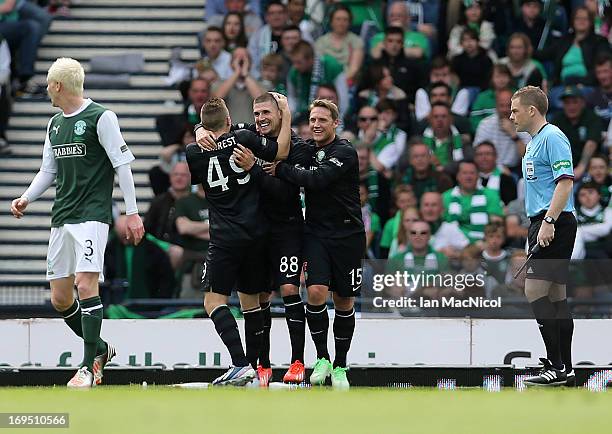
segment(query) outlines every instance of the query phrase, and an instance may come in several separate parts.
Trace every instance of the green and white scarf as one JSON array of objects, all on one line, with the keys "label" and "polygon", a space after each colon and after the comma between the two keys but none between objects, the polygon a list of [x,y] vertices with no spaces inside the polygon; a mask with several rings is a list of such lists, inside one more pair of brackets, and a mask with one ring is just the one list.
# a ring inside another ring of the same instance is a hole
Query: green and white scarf
[{"label": "green and white scarf", "polygon": [[[450,125],[451,133],[451,138],[450,142],[447,140],[442,142],[435,138],[433,131],[431,127],[426,128],[423,134],[423,142],[431,149],[441,165],[447,165],[450,161],[449,156],[452,155],[452,161],[460,161],[464,159],[463,146],[460,133],[454,125]],[[452,153],[448,146],[452,144]]]},{"label": "green and white scarf", "polygon": [[381,133],[374,143],[372,148],[375,154],[377,155],[389,144],[395,141],[397,135],[400,130],[394,123],[386,130],[388,131]]},{"label": "green and white scarf", "polygon": [[487,204],[487,198],[482,188],[478,188],[471,196],[471,206],[467,209],[463,209],[461,201],[461,189],[457,186],[452,189],[451,196],[451,200],[448,206],[448,215],[451,222],[454,221],[458,222],[461,229],[471,241],[479,240],[484,238],[484,226],[489,222]]},{"label": "green and white scarf", "polygon": [[579,225],[599,224],[604,222],[605,214],[605,209],[601,205],[597,205],[596,207],[590,210],[585,210],[582,206],[577,208],[576,213],[577,214],[576,218]]},{"label": "green and white scarf", "polygon": [[[499,192],[500,188],[501,178],[501,173],[500,169],[496,167],[493,171],[488,178],[488,182],[487,183],[486,188],[497,191]],[[477,188],[480,189],[484,188],[480,175],[477,184]]]}]

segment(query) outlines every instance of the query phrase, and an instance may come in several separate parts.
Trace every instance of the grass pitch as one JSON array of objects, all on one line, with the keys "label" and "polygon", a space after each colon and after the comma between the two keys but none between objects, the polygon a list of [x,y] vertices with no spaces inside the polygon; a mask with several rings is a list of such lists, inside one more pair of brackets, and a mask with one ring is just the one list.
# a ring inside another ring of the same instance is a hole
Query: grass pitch
[{"label": "grass pitch", "polygon": [[[70,416],[70,429],[51,429],[52,433],[107,434],[184,434],[188,433],[219,434],[239,433],[244,434],[328,434],[401,434],[408,433],[431,434],[485,434],[611,433],[609,417],[612,400],[612,393],[595,393],[582,389],[530,390],[522,392],[507,390],[497,393],[474,389],[447,391],[417,388],[400,390],[380,389],[355,389],[345,392],[322,389],[275,390],[227,389],[183,390],[161,386],[144,388],[138,386],[105,387],[82,391],[67,390],[63,387],[49,388],[0,388],[0,412],[68,412]],[[50,429],[0,429],[0,433],[42,433]]]}]

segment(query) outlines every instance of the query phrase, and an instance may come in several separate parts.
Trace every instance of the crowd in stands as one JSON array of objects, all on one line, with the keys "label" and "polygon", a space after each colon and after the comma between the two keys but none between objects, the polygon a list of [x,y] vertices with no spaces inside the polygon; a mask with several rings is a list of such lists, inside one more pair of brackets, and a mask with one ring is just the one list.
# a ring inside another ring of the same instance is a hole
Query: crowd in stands
[{"label": "crowd in stands", "polygon": [[[511,97],[516,89],[528,85],[541,86],[550,96],[549,121],[560,127],[570,139],[574,161],[576,212],[580,227],[573,259],[610,258],[611,248],[612,211],[608,207],[612,183],[609,173],[609,143],[612,139],[612,31],[612,10],[598,1],[567,1],[545,12],[543,1],[461,1],[327,2],[320,18],[307,12],[309,4],[303,0],[270,1],[218,0],[210,10],[200,37],[202,60],[189,67],[178,60],[184,80],[174,83],[186,95],[184,116],[173,124],[175,139],[166,142],[158,165],[149,172],[157,197],[145,219],[149,234],[173,247],[205,254],[205,199],[200,191],[189,199],[182,197],[173,179],[173,164],[181,160],[196,113],[208,96],[225,97],[235,122],[249,122],[251,101],[261,92],[275,90],[288,95],[297,134],[308,139],[307,107],[314,98],[327,98],[338,104],[342,117],[337,134],[351,140],[358,152],[362,209],[367,236],[367,259],[386,259],[409,271],[453,269],[466,274],[487,270],[487,284],[472,289],[470,294],[520,296],[520,283],[511,277],[525,260],[524,252],[529,220],[526,216],[520,160],[531,137],[517,131],[509,119]],[[195,212],[185,216],[181,203],[189,200]],[[174,252],[174,266],[189,270]],[[432,298],[443,294],[426,287],[424,294]],[[594,296],[582,286],[574,296]],[[158,127],[169,127],[172,123],[158,117]],[[173,136],[162,129],[161,137]]]},{"label": "crowd in stands", "polygon": [[70,12],[69,8],[70,4],[69,0],[0,0],[0,156],[12,153],[5,135],[11,111],[12,97],[26,97],[45,95],[44,88],[36,84],[32,79],[35,73],[35,64],[38,48],[43,38],[47,33],[54,15],[68,16]]},{"label": "crowd in stands", "polygon": [[[576,215],[580,225],[573,259],[611,258],[612,212],[608,206],[612,190],[609,165],[612,136],[612,8],[596,0],[553,1],[548,10],[540,0],[411,0],[407,1],[317,0],[207,0],[202,30],[198,35],[201,58],[193,64],[180,59],[180,50],[173,50],[168,85],[181,91],[184,98],[183,115],[159,115],[155,121],[164,146],[157,164],[148,171],[155,196],[145,217],[148,243],[133,248],[116,241],[108,250],[115,272],[111,277],[132,280],[129,296],[186,296],[184,281],[190,275],[197,289],[199,266],[208,244],[207,203],[202,190],[191,191],[185,159],[185,145],[194,140],[192,130],[204,102],[214,95],[225,99],[234,122],[252,122],[252,100],[261,93],[273,90],[288,95],[296,133],[308,139],[308,105],[316,98],[327,98],[338,104],[342,118],[336,134],[352,141],[359,155],[360,193],[368,247],[364,257],[399,262],[404,269],[416,270],[449,268],[471,274],[485,267],[491,282],[472,291],[486,296],[519,294],[516,281],[510,277],[525,259],[524,250],[529,222],[525,212],[521,160],[530,136],[517,132],[509,118],[512,93],[524,85],[540,86],[550,95],[549,121],[560,127],[570,140],[575,174]],[[24,87],[31,76],[36,47],[47,27],[19,10],[27,1],[17,0],[14,11],[18,18],[37,26],[36,36],[10,33],[10,20],[0,21],[0,29],[12,50],[20,51],[16,77]],[[126,259],[146,262],[155,271],[171,270],[172,279],[136,277],[136,266],[117,266]],[[3,51],[0,46],[0,77],[2,81]],[[581,295],[594,295],[583,288]]]}]

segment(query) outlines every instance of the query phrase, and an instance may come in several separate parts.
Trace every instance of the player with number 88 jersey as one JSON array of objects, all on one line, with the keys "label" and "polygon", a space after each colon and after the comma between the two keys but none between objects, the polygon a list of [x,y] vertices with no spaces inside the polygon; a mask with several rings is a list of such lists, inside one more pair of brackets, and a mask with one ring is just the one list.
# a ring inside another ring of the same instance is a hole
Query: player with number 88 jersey
[{"label": "player with number 88 jersey", "polygon": [[[202,283],[205,290],[204,306],[216,329],[231,355],[233,366],[222,376],[215,380],[213,384],[244,385],[254,379],[263,333],[263,320],[258,294],[267,288],[268,271],[265,265],[264,242],[268,224],[260,205],[260,181],[264,169],[254,164],[245,171],[236,164],[233,153],[241,145],[249,149],[258,157],[268,161],[287,158],[290,138],[290,113],[284,114],[283,123],[278,141],[271,140],[246,130],[230,131],[231,119],[224,101],[219,98],[212,98],[201,108],[202,125],[216,136],[216,150],[204,151],[194,143],[187,147],[186,155],[194,184],[202,183],[210,206],[210,241]],[[233,288],[237,288],[245,321],[246,356],[243,350],[236,322],[227,305],[228,300]]]}]

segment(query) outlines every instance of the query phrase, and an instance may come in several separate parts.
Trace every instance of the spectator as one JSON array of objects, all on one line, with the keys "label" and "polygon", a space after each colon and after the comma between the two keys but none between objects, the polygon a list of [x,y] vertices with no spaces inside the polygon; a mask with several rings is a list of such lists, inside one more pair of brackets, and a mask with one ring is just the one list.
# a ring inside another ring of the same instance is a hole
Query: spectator
[{"label": "spectator", "polygon": [[357,144],[357,151],[359,166],[359,171],[360,183],[365,184],[368,189],[368,199],[371,209],[378,214],[381,219],[381,223],[384,223],[388,218],[390,203],[390,182],[384,176],[380,174],[371,166],[370,161],[371,149],[362,143],[360,140]]},{"label": "spectator", "polygon": [[601,121],[593,111],[586,107],[584,98],[580,90],[577,86],[572,85],[565,87],[561,96],[563,110],[552,117],[552,123],[560,128],[568,138],[571,146],[575,179],[579,180],[585,173],[589,161],[593,154],[598,151],[599,146],[601,139]]},{"label": "spectator", "polygon": [[490,298],[493,289],[499,285],[504,284],[509,267],[510,255],[508,251],[502,248],[505,242],[505,231],[503,223],[490,223],[484,227],[484,248],[482,252],[482,262],[487,274],[487,280],[485,286],[486,296]]},{"label": "spectator", "polygon": [[[442,103],[450,107],[452,106],[451,88],[445,82],[434,82],[429,87],[429,102],[430,106],[437,103]],[[457,128],[460,133],[464,143],[471,142],[471,126],[470,121],[467,117],[454,113],[451,108],[453,123]],[[428,126],[428,117],[426,117],[418,122],[416,128],[415,133],[421,135]]]},{"label": "spectator", "polygon": [[[316,95],[316,99],[326,99],[330,101],[339,106],[338,94],[334,86],[332,85],[323,84],[318,87]],[[345,128],[344,120],[339,118],[339,124],[336,130],[337,134],[340,135],[344,132]]]},{"label": "spectator", "polygon": [[484,238],[484,227],[496,217],[503,218],[503,211],[498,193],[493,190],[478,187],[478,173],[476,164],[469,161],[462,161],[459,165],[457,177],[458,186],[443,193],[443,201],[445,213],[444,217],[446,222],[458,222],[459,227],[472,244]]},{"label": "spectator", "polygon": [[193,131],[193,126],[187,123],[177,140],[162,147],[159,157],[159,164],[152,167],[149,171],[149,179],[151,187],[155,196],[157,196],[167,191],[170,187],[170,179],[169,175],[176,163],[180,161],[186,161],[185,153],[186,147],[189,143],[195,142],[195,137]]},{"label": "spectator", "polygon": [[586,252],[586,259],[608,259],[612,250],[610,235],[612,228],[612,208],[609,207],[605,208],[600,205],[600,199],[599,186],[593,183],[586,183],[581,185],[578,191],[578,205],[576,211],[576,217],[580,234],[580,238],[584,241]]},{"label": "spectator", "polygon": [[360,198],[362,218],[363,219],[366,235],[366,257],[371,258],[376,258],[376,254],[373,250],[374,245],[373,241],[379,237],[382,229],[379,216],[373,211],[368,199],[368,191],[369,189],[367,183],[361,182],[360,185]]},{"label": "spectator", "polygon": [[502,172],[497,165],[497,155],[495,146],[490,142],[484,141],[475,146],[474,152],[474,160],[477,166],[479,173],[479,177],[478,186],[487,188],[498,192],[502,202],[506,205],[513,200],[517,198],[516,184],[513,177]]},{"label": "spectator", "polygon": [[309,120],[307,116],[302,116],[296,121],[297,127],[297,132],[298,136],[305,140],[309,140],[309,139],[313,138],[312,132],[310,130]]},{"label": "spectator", "polygon": [[394,103],[389,100],[383,100],[377,104],[376,109],[378,112],[378,120],[377,125],[378,133],[378,137],[373,144],[376,158],[372,158],[372,163],[376,169],[382,172],[394,169],[406,146],[407,136],[406,132],[398,127],[396,122],[398,117],[397,109]]},{"label": "spectator", "polygon": [[278,54],[268,54],[262,59],[260,87],[264,89],[268,89],[285,95],[287,92],[283,73],[284,63],[282,56]]},{"label": "spectator", "polygon": [[12,52],[18,53],[17,72],[18,83],[15,89],[16,95],[24,97],[40,93],[42,89],[31,80],[35,73],[34,64],[37,57],[37,51],[42,39],[47,32],[52,18],[46,11],[34,3],[23,0],[5,0],[0,6],[0,35],[7,41]]},{"label": "spectator", "polygon": [[[449,288],[450,295],[451,294],[464,297],[474,297],[485,296],[485,285],[479,280],[475,278],[479,275],[482,276],[486,274],[486,272],[482,266],[481,257],[481,248],[474,244],[472,244],[467,246],[462,250],[461,255],[460,269],[458,274],[463,276],[466,282],[465,288],[459,289]],[[474,278],[469,280],[464,277],[469,275],[474,276]]]},{"label": "spectator", "polygon": [[455,125],[453,125],[453,119],[448,106],[443,103],[434,103],[429,116],[429,126],[423,131],[423,141],[433,153],[433,163],[437,171],[446,170],[454,174],[454,164],[464,159],[465,155],[464,150],[464,146],[461,135]]},{"label": "spectator", "polygon": [[[524,286],[526,274],[526,269],[525,267],[516,279],[514,277],[524,264],[527,256],[524,250],[517,249],[513,251],[510,257],[508,270],[504,282],[493,289],[490,296],[492,298],[502,297],[502,301],[509,300],[523,300],[525,296],[524,293]],[[508,316],[523,318],[531,317],[533,315],[529,306],[523,307],[518,305],[516,306],[505,306],[503,310]]]},{"label": "spectator", "polygon": [[520,33],[514,33],[509,40],[506,52],[507,56],[501,59],[500,63],[507,66],[512,76],[512,87],[518,89],[528,85],[540,87],[546,92],[548,87],[546,71],[541,63],[532,58],[533,52],[533,48],[527,35]]},{"label": "spectator", "polygon": [[[432,163],[432,151],[427,145],[421,142],[416,142],[410,145],[408,152],[409,156],[409,165],[401,176],[401,183],[406,184],[411,186],[415,194],[418,201],[421,201],[425,192],[436,192],[441,193],[453,187],[452,179],[445,173],[441,171],[436,171]],[[432,228],[433,233],[438,228]],[[424,214],[423,218],[428,221]]]},{"label": "spectator", "polygon": [[[239,14],[242,18],[242,27],[247,39],[249,39],[263,24],[259,15],[259,1],[252,0],[248,6],[246,0],[207,0],[206,8],[208,17],[206,20],[207,25],[225,29],[225,24],[227,20],[227,16],[234,14]],[[210,7],[213,2],[220,3],[221,8]],[[251,7],[256,5],[256,8]],[[228,49],[231,47],[227,45]]]},{"label": "spectator", "polygon": [[210,97],[210,86],[209,82],[201,78],[198,78],[191,80],[188,92],[188,104],[185,111],[185,117],[187,122],[192,125],[199,123],[201,108]]},{"label": "spectator", "polygon": [[496,37],[493,25],[492,23],[483,19],[482,1],[475,0],[468,3],[464,3],[463,8],[463,12],[460,17],[459,22],[451,30],[448,41],[448,56],[451,58],[463,52],[463,48],[461,45],[461,35],[466,28],[471,28],[477,31],[478,35],[479,45],[491,55],[495,58],[495,54],[492,50],[492,45]]},{"label": "spectator", "polygon": [[200,59],[195,65],[195,78],[201,78],[208,82],[210,86],[211,85],[220,79],[218,74],[212,65],[209,60]]},{"label": "spectator", "polygon": [[358,98],[357,107],[359,108],[365,105],[374,106],[383,101],[393,101],[399,115],[398,124],[404,131],[409,130],[409,113],[407,96],[404,91],[395,85],[393,78],[389,69],[383,65],[377,63],[369,66],[366,71],[362,79],[358,89]]},{"label": "spectator", "polygon": [[409,207],[400,212],[400,220],[401,224],[396,235],[393,239],[389,248],[388,257],[392,258],[396,255],[405,252],[409,246],[409,239],[412,223],[421,219],[417,207]]},{"label": "spectator", "polygon": [[595,61],[595,75],[597,82],[597,87],[590,93],[586,97],[587,106],[595,112],[602,120],[602,130],[606,130],[612,118],[612,56],[608,53],[597,57]]},{"label": "spectator", "polygon": [[419,60],[409,57],[404,53],[404,31],[399,27],[386,27],[383,41],[379,45],[380,49],[376,49],[376,53],[372,53],[372,57],[379,60],[379,62],[390,70],[394,82],[405,92],[410,103],[414,103],[417,89],[421,87],[425,86],[427,78],[425,72],[425,64]]},{"label": "spectator", "polygon": [[198,290],[201,281],[203,262],[205,260],[210,238],[209,229],[209,205],[205,195],[203,187],[200,183],[196,192],[176,200],[175,206],[176,214],[176,224],[177,230],[181,237],[183,251],[183,255],[181,261],[183,272],[192,269],[191,287]]},{"label": "spectator", "polygon": [[321,33],[321,27],[313,21],[306,13],[306,0],[287,0],[287,9],[289,25],[298,27],[301,32],[303,39],[313,44],[315,40]]},{"label": "spectator", "polygon": [[608,159],[603,154],[597,154],[590,158],[588,169],[588,173],[582,178],[582,183],[593,183],[597,185],[600,196],[600,203],[604,208],[609,205],[612,192],[612,177],[609,173]]},{"label": "spectator", "polygon": [[253,117],[252,112],[253,100],[268,90],[264,87],[263,83],[257,81],[250,75],[251,67],[248,51],[244,48],[238,48],[233,52],[232,61],[233,74],[226,80],[213,87],[213,95],[220,98],[224,99],[228,109],[232,116],[232,121],[236,123],[247,123],[252,122]]},{"label": "spectator", "polygon": [[[403,49],[405,57],[415,59],[428,59],[431,55],[431,51],[427,37],[420,32],[413,32],[411,26],[411,18],[408,9],[407,3],[403,1],[395,1],[388,7],[387,20],[387,26],[402,29]],[[370,41],[370,53],[373,58],[378,59],[384,46],[384,40],[387,34],[387,31],[376,34]]]},{"label": "spectator", "polygon": [[179,267],[181,258],[184,250],[179,246],[180,242],[180,238],[176,225],[176,217],[175,204],[176,200],[187,196],[190,191],[190,173],[187,163],[182,161],[175,164],[170,175],[170,186],[169,190],[154,198],[145,217],[144,222],[146,232],[160,241],[159,245],[167,251],[174,269]]},{"label": "spectator", "polygon": [[466,28],[461,35],[461,41],[462,53],[455,55],[452,59],[452,69],[457,75],[460,81],[461,86],[465,88],[478,88],[478,91],[487,88],[491,73],[492,65],[491,60],[485,51],[478,44],[478,34],[473,28]]},{"label": "spectator", "polygon": [[11,109],[10,84],[11,72],[11,55],[8,43],[0,35],[0,156],[10,154],[11,150],[8,142],[6,138],[6,130],[8,126]]},{"label": "spectator", "polygon": [[[429,83],[433,83],[442,82],[448,85],[451,89],[452,104],[451,109],[454,114],[465,116],[469,113],[470,98],[469,91],[465,89],[458,89],[452,78],[450,65],[447,59],[443,57],[437,57],[432,60],[429,78]],[[431,106],[429,99],[429,93],[427,88],[421,88],[417,90],[415,101],[415,115],[418,122],[424,119],[430,114]]]},{"label": "spectator", "polygon": [[552,82],[555,86],[568,83],[591,85],[595,84],[594,72],[593,67],[595,59],[599,53],[606,53],[610,51],[608,42],[602,37],[593,33],[593,20],[587,8],[578,6],[573,12],[571,23],[571,32],[554,42],[547,48],[536,53],[538,58],[542,60],[549,60],[554,62]]},{"label": "spectator", "polygon": [[127,216],[121,215],[115,221],[105,253],[104,264],[104,274],[105,280],[111,288],[117,280],[125,281],[127,285],[125,296],[127,299],[146,298],[172,298],[175,286],[174,273],[167,254],[152,240],[150,235],[146,234],[139,244],[135,246],[127,243]]},{"label": "spectator", "polygon": [[469,244],[469,240],[458,227],[458,224],[443,221],[443,214],[444,210],[442,196],[439,192],[426,192],[421,196],[420,206],[421,216],[430,226],[432,236],[431,240],[431,244],[434,250],[441,252],[450,259],[457,260],[460,256],[462,249]]},{"label": "spectator", "polygon": [[[448,260],[443,254],[434,250],[430,245],[431,231],[429,225],[424,221],[417,219],[411,223],[406,245],[406,249],[395,254],[390,260],[390,266],[393,271],[401,270],[414,275],[425,273],[425,275],[434,275],[447,270],[448,266]],[[427,282],[422,282],[424,286],[409,286],[407,289],[412,292],[419,291],[423,291]],[[431,295],[427,291],[424,295]]]},{"label": "spectator", "polygon": [[223,32],[220,27],[213,26],[209,26],[204,34],[203,43],[204,59],[208,60],[214,68],[221,80],[227,80],[232,74],[231,62],[232,58],[231,54],[225,50],[225,40]]},{"label": "spectator", "polygon": [[224,18],[222,24],[222,28],[225,41],[225,47],[228,52],[232,53],[235,48],[240,47],[246,47],[248,42],[245,30],[243,16],[238,12],[229,12]]},{"label": "spectator", "polygon": [[511,74],[509,68],[503,64],[497,64],[493,66],[490,87],[480,92],[473,103],[470,118],[473,133],[475,133],[481,121],[488,116],[495,114],[496,110],[496,93],[499,91],[511,88]]},{"label": "spectator", "polygon": [[520,156],[524,155],[526,145],[532,138],[526,133],[517,133],[514,123],[509,119],[510,113],[510,106],[513,93],[510,89],[498,91],[496,95],[496,113],[482,120],[477,128],[474,140],[474,146],[486,141],[491,142],[495,146],[498,157],[497,164],[501,166],[503,173],[509,174],[513,170],[516,174],[520,172]]},{"label": "spectator", "polygon": [[528,38],[532,47],[538,47],[543,34],[543,31],[546,23],[545,19],[541,16],[542,8],[542,4],[541,0],[522,0],[520,17],[514,21],[514,32],[525,34]]},{"label": "spectator", "polygon": [[340,103],[338,107],[340,112],[340,118],[343,118],[348,105],[348,92],[347,81],[342,66],[332,57],[325,55],[315,57],[314,51],[311,45],[305,41],[300,41],[294,48],[291,54],[292,66],[289,72],[287,82],[287,96],[291,110],[296,118],[303,114],[307,114],[309,105],[314,98],[320,85],[325,84],[334,86],[337,91]]},{"label": "spectator", "polygon": [[416,198],[410,186],[400,184],[395,187],[393,196],[396,210],[397,210],[393,218],[389,219],[384,225],[380,245],[380,250],[381,258],[387,259],[392,242],[397,236],[401,223],[401,215],[404,210],[410,207],[416,207],[417,203]]},{"label": "spectator", "polygon": [[327,55],[333,57],[343,66],[349,86],[356,82],[357,76],[362,66],[364,58],[364,44],[361,38],[355,34],[349,31],[351,26],[353,17],[350,8],[340,4],[335,6],[331,12],[330,21],[331,32],[325,34],[316,40],[315,45],[316,52],[320,56]]},{"label": "spectator", "polygon": [[298,43],[302,40],[302,36],[300,28],[294,25],[287,25],[283,30],[281,34],[281,49],[279,54],[283,57],[284,65],[283,64],[282,75],[283,77],[287,77],[289,70],[292,66],[291,57],[291,53]]},{"label": "spectator", "polygon": [[282,31],[287,24],[288,19],[286,6],[278,0],[271,0],[266,4],[265,15],[265,25],[256,31],[249,39],[248,49],[251,57],[252,65],[251,75],[257,79],[260,77],[258,69],[262,59],[265,55],[279,52],[281,48],[280,44]]}]

